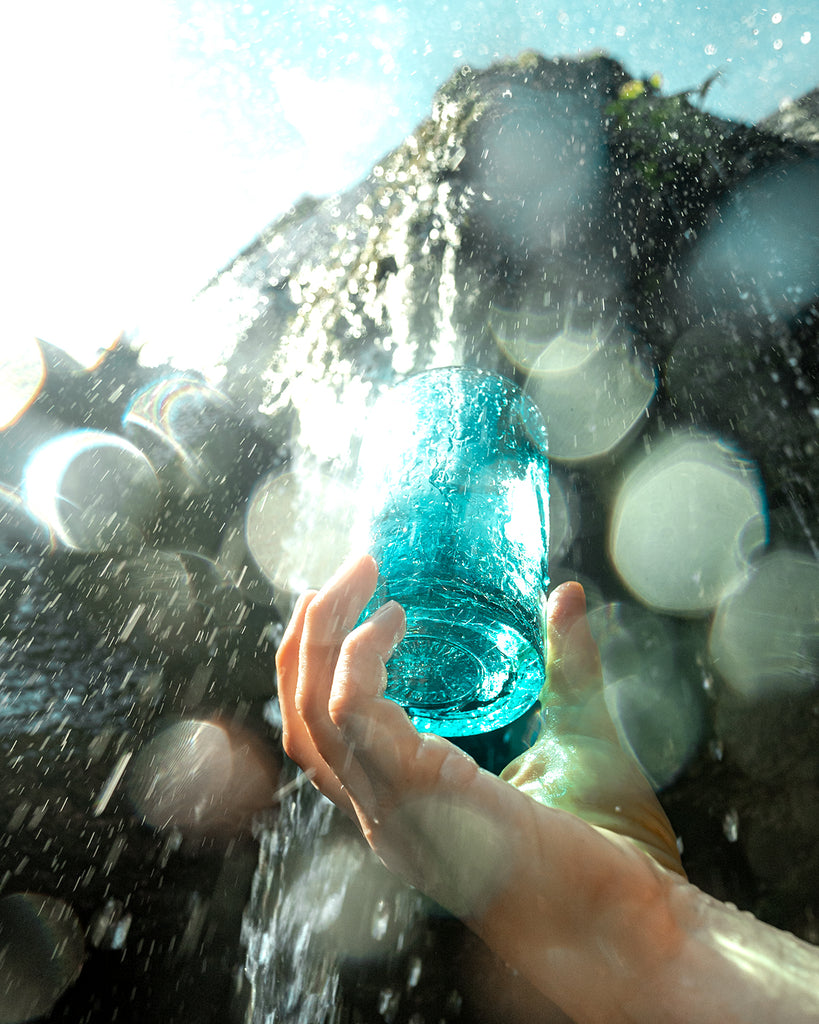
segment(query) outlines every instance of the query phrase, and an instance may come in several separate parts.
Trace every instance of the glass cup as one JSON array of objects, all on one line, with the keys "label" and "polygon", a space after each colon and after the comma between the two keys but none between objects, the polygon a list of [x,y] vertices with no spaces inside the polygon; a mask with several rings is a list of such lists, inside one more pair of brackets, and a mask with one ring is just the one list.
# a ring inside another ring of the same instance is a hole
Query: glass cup
[{"label": "glass cup", "polygon": [[545,594],[548,583],[548,466],[546,428],[536,407],[508,378],[465,366],[425,371],[406,379],[379,398],[362,444],[359,465],[359,499],[366,538],[360,537],[380,566],[378,590],[362,615],[362,620],[388,600],[397,600],[407,612],[407,634],[387,664],[387,696],[404,706],[417,728],[444,736],[465,736],[491,731],[514,721],[533,705],[545,683]]}]

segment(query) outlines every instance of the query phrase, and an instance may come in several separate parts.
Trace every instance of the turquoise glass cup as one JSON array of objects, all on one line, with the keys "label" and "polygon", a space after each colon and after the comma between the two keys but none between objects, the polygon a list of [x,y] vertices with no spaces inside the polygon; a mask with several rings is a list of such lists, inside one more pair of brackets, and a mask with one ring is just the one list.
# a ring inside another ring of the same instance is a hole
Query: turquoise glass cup
[{"label": "turquoise glass cup", "polygon": [[358,496],[363,513],[364,542],[379,564],[379,586],[362,619],[388,600],[397,600],[407,612],[407,634],[387,664],[387,696],[404,706],[418,729],[446,736],[467,736],[502,728],[532,707],[545,683],[545,595],[548,582],[548,460],[546,428],[536,407],[511,381],[499,375],[463,366],[424,371],[398,384],[379,399],[362,445]]}]

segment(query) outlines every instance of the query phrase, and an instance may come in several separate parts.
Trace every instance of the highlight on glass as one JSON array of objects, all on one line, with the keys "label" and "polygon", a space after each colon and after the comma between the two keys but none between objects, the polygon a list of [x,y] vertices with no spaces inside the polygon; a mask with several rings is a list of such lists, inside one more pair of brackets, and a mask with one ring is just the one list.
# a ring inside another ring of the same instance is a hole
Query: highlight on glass
[{"label": "highlight on glass", "polygon": [[548,457],[546,428],[536,408],[511,381],[499,375],[463,366],[419,372],[384,394],[377,403],[360,453],[360,540],[379,562],[380,578],[376,594],[364,612],[363,619],[389,599],[402,603],[407,615],[407,634],[387,664],[387,695],[405,707],[417,728],[447,736],[473,735],[505,726],[530,708],[545,684],[545,594],[548,583]]}]

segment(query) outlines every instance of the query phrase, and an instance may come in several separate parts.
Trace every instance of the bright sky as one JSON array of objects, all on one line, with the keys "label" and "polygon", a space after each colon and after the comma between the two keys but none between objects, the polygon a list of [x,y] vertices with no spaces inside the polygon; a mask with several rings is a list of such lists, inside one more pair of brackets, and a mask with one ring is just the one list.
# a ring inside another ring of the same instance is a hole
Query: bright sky
[{"label": "bright sky", "polygon": [[326,1],[226,0],[42,0],[37,4],[6,4],[0,17],[0,86],[4,100],[4,206],[0,228],[0,272],[4,286],[2,346],[31,333],[80,352],[108,344],[121,328],[162,318],[164,308],[187,298],[277,215],[305,192],[323,194],[347,188],[428,113],[434,88],[463,62],[481,66],[530,46],[550,55],[606,48],[638,75],[662,71],[668,90],[697,85],[717,67],[726,72],[708,96],[709,110],[752,121],[815,86],[819,24],[813,0],[766,8],[747,0],[720,0],[694,7],[686,0],[608,0],[600,4],[545,0],[350,0],[342,6]]}]

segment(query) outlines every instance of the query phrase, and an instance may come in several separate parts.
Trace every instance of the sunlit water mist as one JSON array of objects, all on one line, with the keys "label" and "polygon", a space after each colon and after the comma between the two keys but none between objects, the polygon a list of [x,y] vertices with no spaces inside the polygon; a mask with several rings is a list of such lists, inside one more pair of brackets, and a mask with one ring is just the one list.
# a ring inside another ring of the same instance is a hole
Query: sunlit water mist
[{"label": "sunlit water mist", "polygon": [[[288,615],[297,596],[309,588],[318,588],[326,582],[352,549],[351,533],[355,514],[356,494],[348,478],[315,465],[307,460],[295,460],[286,472],[274,472],[261,480],[251,495],[245,516],[244,533],[247,548],[256,565],[273,587],[274,601],[283,615]],[[310,538],[305,551],[304,538]]]},{"label": "sunlit water mist", "polygon": [[408,963],[401,971],[408,982],[411,978],[410,941],[415,925],[430,912],[430,900],[390,875],[331,804],[307,784],[284,797],[275,822],[259,831],[260,848],[259,861],[243,931],[247,952],[245,970],[252,993],[245,1024],[267,1024],[279,1020],[294,1024],[310,1024],[335,1018],[339,1004],[338,997],[345,969],[354,966],[366,975],[368,964],[372,965],[374,1011],[386,968]]}]

